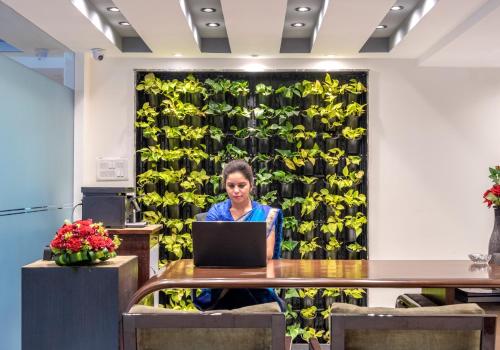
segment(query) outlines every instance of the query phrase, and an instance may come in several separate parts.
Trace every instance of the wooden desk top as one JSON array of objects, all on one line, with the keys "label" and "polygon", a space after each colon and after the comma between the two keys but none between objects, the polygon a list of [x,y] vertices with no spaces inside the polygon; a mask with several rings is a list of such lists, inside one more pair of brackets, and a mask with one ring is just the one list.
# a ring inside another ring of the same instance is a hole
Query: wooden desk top
[{"label": "wooden desk top", "polygon": [[114,235],[136,234],[142,234],[149,235],[157,233],[160,233],[162,226],[161,224],[156,224],[154,225],[148,225],[142,228],[125,228],[121,229],[113,228],[109,228],[107,229],[109,234]]},{"label": "wooden desk top", "polygon": [[435,287],[500,287],[500,265],[474,265],[470,261],[454,260],[426,260],[418,261],[378,260],[290,260],[283,259],[270,261],[266,268],[248,269],[235,269],[201,268],[194,267],[192,260],[180,260],[172,262],[156,276],[152,278],[136,292],[128,306],[131,307],[146,295],[157,290],[171,288],[257,288],[273,287],[280,288],[329,287],[398,288]]}]

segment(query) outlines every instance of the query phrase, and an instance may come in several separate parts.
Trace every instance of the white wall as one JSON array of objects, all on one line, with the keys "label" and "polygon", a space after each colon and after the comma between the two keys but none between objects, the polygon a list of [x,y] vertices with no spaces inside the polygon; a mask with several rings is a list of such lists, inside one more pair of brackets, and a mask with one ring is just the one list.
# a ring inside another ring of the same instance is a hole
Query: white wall
[{"label": "white wall", "polygon": [[[134,174],[134,69],[223,70],[249,68],[286,69],[369,69],[369,259],[466,259],[467,252],[485,252],[493,223],[493,212],[482,205],[482,194],[489,185],[488,166],[500,163],[500,148],[498,134],[500,127],[500,69],[420,68],[411,60],[361,60],[331,61],[309,60],[237,60],[181,59],[159,60],[110,58],[100,62],[91,61],[86,83],[89,87],[85,97],[86,105],[84,129],[83,186],[95,185],[95,158],[102,156],[125,156],[130,158],[130,173]],[[397,291],[371,291],[369,304],[392,305]],[[128,182],[108,183],[117,186],[134,186],[133,174]]]}]

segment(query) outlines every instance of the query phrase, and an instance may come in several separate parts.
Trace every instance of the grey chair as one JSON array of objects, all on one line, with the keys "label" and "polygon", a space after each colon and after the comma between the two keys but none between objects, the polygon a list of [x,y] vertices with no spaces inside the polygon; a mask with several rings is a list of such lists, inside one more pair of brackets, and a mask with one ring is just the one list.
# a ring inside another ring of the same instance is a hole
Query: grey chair
[{"label": "grey chair", "polygon": [[206,218],[208,213],[207,212],[203,212],[195,215],[195,220],[198,221],[206,221]]},{"label": "grey chair", "polygon": [[496,315],[485,315],[483,310],[475,304],[462,304],[404,309],[359,307],[354,305],[338,303],[332,305],[331,326],[331,350],[384,350],[389,349],[400,350],[495,350],[495,335]]},{"label": "grey chair", "polygon": [[291,346],[291,339],[285,336],[286,321],[284,315],[279,312],[270,312],[265,310],[279,310],[278,305],[263,304],[257,309],[244,308],[235,310],[222,310],[206,312],[187,312],[136,305],[127,313],[123,313],[123,350],[227,350],[231,349],[246,350],[289,350]]}]

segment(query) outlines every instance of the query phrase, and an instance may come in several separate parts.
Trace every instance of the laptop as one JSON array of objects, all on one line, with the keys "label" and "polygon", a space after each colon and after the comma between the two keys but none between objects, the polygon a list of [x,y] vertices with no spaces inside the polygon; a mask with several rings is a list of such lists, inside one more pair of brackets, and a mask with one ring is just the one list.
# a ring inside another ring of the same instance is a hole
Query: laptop
[{"label": "laptop", "polygon": [[198,267],[250,268],[253,267],[265,267],[267,263],[266,252],[266,222],[239,222],[217,221],[194,221],[192,225],[193,253],[194,265]]}]

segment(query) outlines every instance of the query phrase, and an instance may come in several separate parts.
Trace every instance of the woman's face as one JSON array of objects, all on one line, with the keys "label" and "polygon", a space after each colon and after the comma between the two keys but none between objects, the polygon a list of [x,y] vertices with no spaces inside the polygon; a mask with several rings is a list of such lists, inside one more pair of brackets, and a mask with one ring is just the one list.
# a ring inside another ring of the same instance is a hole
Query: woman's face
[{"label": "woman's face", "polygon": [[251,189],[252,189],[251,184],[248,179],[246,179],[244,175],[240,172],[233,172],[227,176],[225,185],[226,191],[230,199],[233,203],[237,203],[239,204],[248,202]]}]

